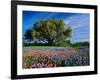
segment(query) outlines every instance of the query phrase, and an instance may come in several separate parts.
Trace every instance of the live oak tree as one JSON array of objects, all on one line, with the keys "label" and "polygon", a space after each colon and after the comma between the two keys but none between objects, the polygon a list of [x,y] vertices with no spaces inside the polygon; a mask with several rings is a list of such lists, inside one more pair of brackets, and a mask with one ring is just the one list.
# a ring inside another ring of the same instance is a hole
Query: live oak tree
[{"label": "live oak tree", "polygon": [[73,30],[69,27],[67,25],[66,27],[63,19],[49,19],[47,20],[42,20],[34,24],[32,29],[31,30],[27,30],[25,34],[26,38],[30,39],[34,39],[32,40],[36,39],[42,41],[47,41],[48,43],[48,45],[62,45],[66,43],[66,39],[71,37],[72,31]]}]

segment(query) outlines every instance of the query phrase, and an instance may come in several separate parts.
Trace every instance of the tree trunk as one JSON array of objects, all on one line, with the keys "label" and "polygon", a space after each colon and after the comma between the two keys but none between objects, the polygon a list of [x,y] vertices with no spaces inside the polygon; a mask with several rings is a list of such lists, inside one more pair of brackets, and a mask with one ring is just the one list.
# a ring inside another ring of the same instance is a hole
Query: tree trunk
[{"label": "tree trunk", "polygon": [[48,44],[51,46],[53,44],[53,40],[52,39],[48,39]]}]

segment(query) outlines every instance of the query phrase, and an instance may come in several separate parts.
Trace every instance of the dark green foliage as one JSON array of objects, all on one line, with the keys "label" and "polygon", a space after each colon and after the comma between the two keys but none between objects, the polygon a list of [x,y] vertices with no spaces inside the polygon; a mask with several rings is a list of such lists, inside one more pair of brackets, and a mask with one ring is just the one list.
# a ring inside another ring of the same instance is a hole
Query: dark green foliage
[{"label": "dark green foliage", "polygon": [[87,41],[83,41],[85,42],[79,42],[71,43],[71,46],[74,47],[78,47],[85,46],[89,47],[89,42]]},{"label": "dark green foliage", "polygon": [[32,31],[33,30],[29,29],[25,32],[24,38],[25,36],[25,39],[32,40]]}]

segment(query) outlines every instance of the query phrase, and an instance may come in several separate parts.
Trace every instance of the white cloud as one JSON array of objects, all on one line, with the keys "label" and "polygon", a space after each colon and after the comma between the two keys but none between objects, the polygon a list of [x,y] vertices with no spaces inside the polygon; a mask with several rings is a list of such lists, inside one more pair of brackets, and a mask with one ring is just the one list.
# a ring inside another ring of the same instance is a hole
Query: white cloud
[{"label": "white cloud", "polygon": [[83,27],[89,26],[89,17],[85,15],[74,15],[76,16],[72,16],[70,17],[65,19],[65,25],[69,25],[73,28],[71,29],[75,29]]},{"label": "white cloud", "polygon": [[81,15],[72,15],[72,16],[65,19],[65,25],[67,25],[71,26],[73,32],[72,33],[72,37],[70,38],[71,40],[71,42],[84,41],[89,41],[89,15],[79,14]]}]

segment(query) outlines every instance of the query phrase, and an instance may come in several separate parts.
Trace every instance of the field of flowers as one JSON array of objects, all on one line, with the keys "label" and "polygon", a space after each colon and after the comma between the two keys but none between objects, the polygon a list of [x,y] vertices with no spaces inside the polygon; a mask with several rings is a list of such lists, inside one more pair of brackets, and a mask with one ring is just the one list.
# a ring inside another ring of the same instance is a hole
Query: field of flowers
[{"label": "field of flowers", "polygon": [[22,59],[23,63],[23,69],[36,68],[42,68],[61,67],[76,66],[88,66],[89,64],[89,48],[83,47],[79,48],[81,47],[72,48],[74,47],[59,47],[61,48],[57,47],[53,48],[52,47],[42,48],[36,48],[28,47],[24,47],[23,50],[23,61]]}]

